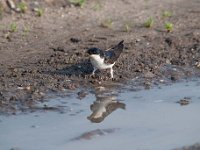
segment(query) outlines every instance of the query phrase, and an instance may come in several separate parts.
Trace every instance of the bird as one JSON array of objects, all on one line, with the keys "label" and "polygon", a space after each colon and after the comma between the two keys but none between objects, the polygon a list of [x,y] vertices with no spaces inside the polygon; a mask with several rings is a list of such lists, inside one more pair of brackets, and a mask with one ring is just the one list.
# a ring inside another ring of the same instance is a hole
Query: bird
[{"label": "bird", "polygon": [[110,75],[112,79],[114,78],[113,73],[113,67],[115,64],[115,63],[120,56],[123,50],[124,46],[124,40],[123,40],[117,44],[113,47],[110,48],[106,50],[103,50],[99,48],[94,47],[89,49],[88,49],[87,53],[89,54],[90,61],[93,67],[93,71],[92,74],[94,77],[95,72],[99,69],[99,70],[110,69]]},{"label": "bird", "polygon": [[117,100],[117,93],[113,93],[113,89],[105,86],[95,86],[93,87],[94,91],[94,94],[96,99],[90,106],[90,110],[93,112],[86,118],[89,120],[94,123],[98,123],[102,122],[105,118],[111,114],[111,113],[120,108],[125,110],[126,108],[126,104],[122,103],[118,98]]}]

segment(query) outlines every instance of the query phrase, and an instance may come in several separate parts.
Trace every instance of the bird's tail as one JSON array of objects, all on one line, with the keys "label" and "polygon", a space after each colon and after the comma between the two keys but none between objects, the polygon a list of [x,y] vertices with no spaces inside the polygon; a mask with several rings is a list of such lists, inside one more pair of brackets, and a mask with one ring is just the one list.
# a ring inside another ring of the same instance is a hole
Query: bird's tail
[{"label": "bird's tail", "polygon": [[119,45],[123,45],[124,41],[123,39],[122,41],[117,44]]},{"label": "bird's tail", "polygon": [[114,50],[118,50],[118,51],[122,52],[124,47],[124,40],[122,40],[122,41],[118,43],[115,47],[113,47]]},{"label": "bird's tail", "polygon": [[124,47],[124,42],[123,44],[124,40],[123,40],[120,42],[115,46],[106,51],[105,50],[105,54],[107,57],[108,59],[109,57],[108,62],[108,63],[112,64],[113,63],[117,60],[122,52]]}]

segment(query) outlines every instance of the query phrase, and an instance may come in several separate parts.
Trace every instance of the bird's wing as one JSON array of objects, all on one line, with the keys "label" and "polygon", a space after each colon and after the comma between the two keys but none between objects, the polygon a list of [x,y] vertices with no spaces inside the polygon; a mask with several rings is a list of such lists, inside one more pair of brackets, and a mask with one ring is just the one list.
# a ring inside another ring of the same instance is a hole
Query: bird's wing
[{"label": "bird's wing", "polygon": [[115,46],[111,48],[108,50],[104,51],[105,62],[111,64],[113,64],[119,57],[123,50],[124,46],[123,42],[125,41],[122,41],[120,42]]}]

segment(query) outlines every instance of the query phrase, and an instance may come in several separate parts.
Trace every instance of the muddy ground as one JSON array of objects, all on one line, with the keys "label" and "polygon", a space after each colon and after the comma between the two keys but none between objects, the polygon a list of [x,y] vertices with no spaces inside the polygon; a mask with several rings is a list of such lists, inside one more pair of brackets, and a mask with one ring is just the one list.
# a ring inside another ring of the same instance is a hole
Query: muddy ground
[{"label": "muddy ground", "polygon": [[[131,81],[135,85],[141,85],[148,88],[161,82],[173,82],[184,78],[199,76],[200,60],[200,0],[194,0],[190,1],[184,0],[169,0],[171,1],[145,0],[134,1],[130,0],[114,0],[110,1],[102,0],[88,0],[83,7],[76,6],[65,0],[53,0],[37,1],[25,0],[26,7],[25,12],[21,12],[16,8],[20,1],[15,1],[15,8],[11,8],[6,1],[0,1],[0,96],[0,112],[3,113],[15,114],[17,110],[24,111],[30,109],[35,102],[40,101],[49,97],[49,93],[62,94],[75,89],[84,89],[86,91],[97,84],[122,83]],[[99,72],[96,77],[91,77],[92,67],[85,52],[88,48],[95,47],[106,49],[116,44],[121,40],[125,40],[125,48],[123,53],[117,62],[114,68],[115,81],[108,79],[108,72]],[[173,27],[171,32],[167,31],[163,25],[167,22],[173,23]],[[148,29],[144,24],[150,16],[153,20],[153,25]],[[136,84],[133,79],[137,79],[142,79]],[[37,8],[43,11],[39,14]]]}]

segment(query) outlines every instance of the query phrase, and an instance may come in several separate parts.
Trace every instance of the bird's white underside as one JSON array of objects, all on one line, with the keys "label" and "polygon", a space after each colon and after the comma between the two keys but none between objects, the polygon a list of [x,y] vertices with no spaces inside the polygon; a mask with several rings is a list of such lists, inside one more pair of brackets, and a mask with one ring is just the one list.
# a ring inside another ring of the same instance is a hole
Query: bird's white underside
[{"label": "bird's white underside", "polygon": [[90,59],[93,66],[98,69],[108,69],[113,67],[114,63],[112,64],[105,64],[104,62],[104,58],[101,58],[100,55],[98,55],[92,54],[94,55],[90,55]]},{"label": "bird's white underside", "polygon": [[104,58],[101,58],[100,55],[95,54],[91,54],[93,55],[90,55],[90,60],[94,68],[93,73],[92,72],[93,76],[95,72],[97,69],[103,70],[101,69],[110,69],[111,78],[113,78],[113,71],[112,67],[113,67],[115,63],[111,64],[108,64],[104,63]]},{"label": "bird's white underside", "polygon": [[[91,116],[89,116],[95,119],[102,117],[105,112],[106,114],[107,109],[106,111],[106,108],[109,104],[116,103],[116,97],[112,96],[110,97],[103,97],[103,101],[96,101],[94,107],[92,109],[93,112]],[[98,96],[97,99],[99,98]]]}]

